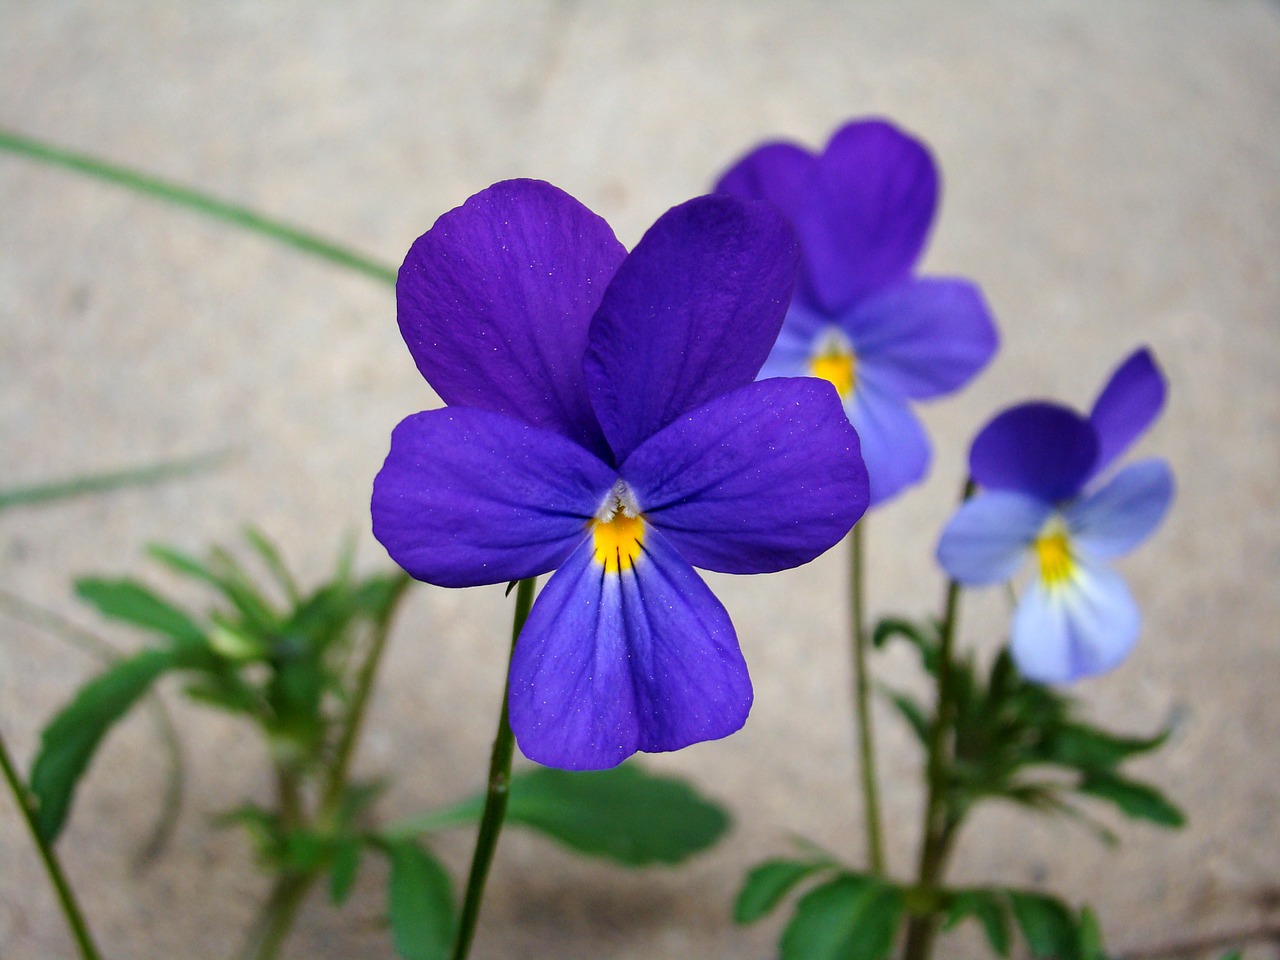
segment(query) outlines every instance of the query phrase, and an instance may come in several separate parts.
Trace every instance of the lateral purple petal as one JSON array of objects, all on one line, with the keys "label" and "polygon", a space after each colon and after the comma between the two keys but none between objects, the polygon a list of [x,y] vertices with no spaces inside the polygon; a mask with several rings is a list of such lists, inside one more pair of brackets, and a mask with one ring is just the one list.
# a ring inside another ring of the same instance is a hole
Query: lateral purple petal
[{"label": "lateral purple petal", "polygon": [[501,412],[560,433],[599,453],[608,452],[586,393],[581,364],[591,319],[625,252],[605,222],[565,192],[541,181],[513,180],[495,184],[444,215],[410,249],[397,279],[398,320],[402,334],[421,373],[446,403]]},{"label": "lateral purple petal", "polygon": [[638,448],[619,469],[634,491],[644,514],[689,564],[718,572],[742,574],[772,572],[804,564],[840,541],[862,514],[868,502],[867,470],[859,453],[859,438],[846,418],[834,388],[825,381],[807,377],[761,380],[715,400],[677,419]]},{"label": "lateral purple petal", "polygon": [[804,249],[807,278],[821,306],[837,314],[876,290],[907,277],[923,249],[937,204],[940,183],[933,160],[923,144],[882,120],[864,120],[851,123],[835,133],[820,159],[816,192],[795,224]]},{"label": "lateral purple petal", "polygon": [[1009,491],[983,491],[960,506],[943,531],[936,552],[937,560],[950,578],[967,586],[981,586],[1010,580],[1025,560],[1029,548],[1054,510],[1051,506],[1036,498]]},{"label": "lateral purple petal", "polygon": [[1093,473],[1097,475],[1129,448],[1149,427],[1159,414],[1165,401],[1166,383],[1149,350],[1144,348],[1136,351],[1117,369],[1097,399],[1090,417],[1099,438],[1099,455]]},{"label": "lateral purple petal", "polygon": [[1149,459],[1129,465],[1122,469],[1101,488],[1070,504],[1064,511],[1064,518],[1075,542],[1093,557],[1110,558],[1125,554],[1147,539],[1161,523],[1173,499],[1174,485],[1172,472],[1165,460]]},{"label": "lateral purple petal", "polygon": [[844,404],[847,414],[861,441],[861,447],[870,482],[870,506],[874,507],[890,499],[925,477],[931,458],[929,441],[920,422],[904,401],[878,384],[873,371],[864,371],[852,397]]},{"label": "lateral purple petal", "polygon": [[523,754],[540,763],[566,769],[601,769],[615,766],[636,751],[662,752],[729,735],[744,725],[753,699],[750,681],[728,614],[694,571],[664,542],[660,532],[646,532],[644,552],[633,567],[620,574],[603,570],[589,541],[577,549],[549,581],[537,599],[516,646],[511,664],[510,723]]},{"label": "lateral purple petal", "polygon": [[592,404],[618,462],[681,413],[751,381],[759,371],[778,334],[794,286],[798,265],[798,250],[792,230],[770,205],[709,195],[671,209],[653,225],[618,270],[591,325],[585,372]]},{"label": "lateral purple petal", "polygon": [[973,479],[985,488],[1019,491],[1052,503],[1076,495],[1091,472],[1098,455],[1098,442],[1092,425],[1072,410],[1046,401],[1017,405],[996,416],[975,438],[970,451],[970,472]]},{"label": "lateral purple petal", "polygon": [[587,533],[587,524],[616,480],[616,472],[580,446],[559,435],[493,412],[457,407],[424,412],[406,418],[393,432],[390,452],[374,483],[372,501],[373,532],[395,561],[417,579],[449,588],[509,581],[542,574],[560,565]]},{"label": "lateral purple petal", "polygon": [[962,387],[988,363],[997,349],[998,336],[989,310],[976,284],[960,279],[924,278],[903,280],[861,302],[840,320],[856,349],[858,364],[864,370],[875,369],[879,384],[903,397],[919,400],[945,395]]}]

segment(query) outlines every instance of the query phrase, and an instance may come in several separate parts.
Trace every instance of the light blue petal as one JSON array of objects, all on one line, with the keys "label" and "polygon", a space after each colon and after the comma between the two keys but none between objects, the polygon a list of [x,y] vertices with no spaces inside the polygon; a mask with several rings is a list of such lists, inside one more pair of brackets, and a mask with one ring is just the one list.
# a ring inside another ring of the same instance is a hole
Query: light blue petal
[{"label": "light blue petal", "polygon": [[845,409],[860,438],[863,456],[869,476],[871,508],[888,500],[925,477],[932,457],[929,442],[921,424],[904,400],[886,390],[870,376],[860,376],[852,396],[846,400]]},{"label": "light blue petal", "polygon": [[1076,545],[1094,557],[1109,558],[1125,554],[1147,539],[1160,524],[1174,497],[1174,482],[1171,469],[1164,460],[1148,459],[1125,467],[1102,487],[1072,503],[1064,511],[1064,517]]},{"label": "light blue petal", "polygon": [[944,529],[936,553],[938,562],[952,579],[970,587],[1008,581],[1018,569],[1033,541],[1053,512],[1050,505],[1027,495],[1006,491],[988,491],[979,494],[962,504]]},{"label": "light blue petal", "polygon": [[1140,632],[1141,614],[1122,578],[1108,567],[1086,563],[1079,564],[1070,582],[1048,588],[1037,578],[1021,596],[1015,613],[1010,650],[1019,669],[1027,678],[1044,683],[1067,683],[1111,670],[1129,654]]}]

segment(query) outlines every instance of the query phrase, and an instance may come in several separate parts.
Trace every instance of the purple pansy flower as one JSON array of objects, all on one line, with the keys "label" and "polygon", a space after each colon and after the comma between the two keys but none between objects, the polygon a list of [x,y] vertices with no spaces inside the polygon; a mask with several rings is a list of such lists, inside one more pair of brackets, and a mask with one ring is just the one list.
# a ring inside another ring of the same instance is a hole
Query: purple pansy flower
[{"label": "purple pansy flower", "polygon": [[510,663],[510,721],[521,749],[533,760],[574,770],[611,767],[637,751],[667,751],[732,733],[744,723],[753,699],[750,681],[728,614],[692,567],[731,573],[766,573],[806,563],[840,540],[865,510],[869,488],[857,437],[830,386],[811,380],[753,381],[782,323],[799,257],[791,228],[770,207],[723,197],[697,198],[664,214],[628,255],[603,220],[551,184],[518,179],[496,184],[440,218],[410,249],[397,282],[399,325],[418,367],[449,407],[412,415],[398,426],[372,494],[373,531],[395,560],[416,578],[444,586],[487,585],[555,572],[538,595]]},{"label": "purple pansy flower", "polygon": [[1149,351],[1141,348],[1116,370],[1086,418],[1063,406],[1042,402],[1025,403],[1000,413],[977,435],[970,452],[971,476],[984,490],[962,505],[944,530],[937,551],[938,561],[955,581],[972,586],[1008,581],[1030,555],[1037,570],[1018,600],[1011,633],[1011,652],[1020,670],[1031,679],[1052,683],[1068,682],[1112,669],[1129,653],[1140,631],[1140,613],[1122,578],[1105,563],[1132,550],[1155,531],[1173,499],[1172,471],[1164,460],[1148,459],[1126,466],[1106,480],[1101,475],[1153,422],[1165,402],[1165,382]]},{"label": "purple pansy flower", "polygon": [[960,278],[916,277],[912,271],[922,252],[937,206],[940,179],[927,147],[882,120],[852,121],[835,133],[821,156],[790,143],[769,143],[751,152],[725,173],[717,185],[717,193],[770,201],[793,222],[802,248],[802,275],[781,333],[761,373],[762,377],[816,376],[832,381],[858,434],[870,476],[872,506],[888,499],[925,477],[931,457],[928,440],[908,401],[932,399],[959,389],[987,364],[997,348],[997,333],[978,286]]}]

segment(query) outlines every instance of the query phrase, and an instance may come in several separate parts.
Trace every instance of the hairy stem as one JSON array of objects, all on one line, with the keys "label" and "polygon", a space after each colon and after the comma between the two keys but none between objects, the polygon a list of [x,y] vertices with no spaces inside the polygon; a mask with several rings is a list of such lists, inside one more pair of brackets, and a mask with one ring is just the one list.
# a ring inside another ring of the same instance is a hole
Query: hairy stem
[{"label": "hairy stem", "polygon": [[850,534],[850,597],[852,645],[854,676],[854,703],[868,863],[870,871],[880,876],[885,870],[881,820],[870,705],[869,673],[867,664],[868,644],[864,607],[864,544],[862,532],[865,520],[854,526]]},{"label": "hairy stem", "polygon": [[101,956],[94,943],[77,901],[52,847],[41,834],[37,821],[37,813],[34,798],[19,776],[2,737],[0,737],[0,769],[26,823],[58,899],[62,912],[83,960],[101,960]]},{"label": "hairy stem", "polygon": [[[474,937],[485,885],[507,808],[514,746],[514,737],[509,724],[509,664],[503,694],[499,722],[491,756],[487,792],[469,875],[452,960],[467,960]],[[512,651],[532,605],[536,578],[521,580],[517,589],[512,638]]]}]

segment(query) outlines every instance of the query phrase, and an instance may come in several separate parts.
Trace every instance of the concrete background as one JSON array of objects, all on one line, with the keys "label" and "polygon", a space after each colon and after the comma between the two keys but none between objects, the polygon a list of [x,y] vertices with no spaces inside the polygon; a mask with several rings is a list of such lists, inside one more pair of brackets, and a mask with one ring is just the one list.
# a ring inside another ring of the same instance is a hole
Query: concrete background
[{"label": "concrete background", "polygon": [[[1173,384],[1167,412],[1141,449],[1171,459],[1181,487],[1175,511],[1156,539],[1122,564],[1147,618],[1141,645],[1120,671],[1077,688],[1097,718],[1139,733],[1183,713],[1176,741],[1135,768],[1185,805],[1191,826],[1179,834],[1119,823],[1124,845],[1108,852],[1071,824],[1038,824],[1016,810],[985,810],[962,838],[954,878],[1042,884],[1097,907],[1114,947],[1125,948],[1274,919],[1280,898],[1280,643],[1280,482],[1280,271],[1280,10],[1264,2],[920,3],[498,3],[29,3],[0,1],[0,125],[162,174],[337,237],[394,265],[437,215],[498,178],[529,175],[556,182],[607,218],[628,245],[666,208],[706,189],[720,169],[761,138],[789,135],[816,146],[847,117],[887,115],[931,143],[946,177],[943,204],[924,269],[979,279],[1002,325],[1003,353],[971,390],[926,411],[938,455],[931,481],[870,520],[872,610],[923,613],[936,608],[942,586],[930,553],[957,491],[969,436],[997,407],[1034,395],[1087,405],[1116,361],[1141,342],[1154,347]],[[367,491],[398,419],[435,403],[398,338],[390,290],[231,229],[77,176],[0,155],[0,487],[223,448],[239,452],[226,470],[162,487],[0,515],[0,585],[130,646],[138,636],[110,630],[70,597],[73,573],[136,574],[178,591],[140,552],[152,540],[200,551],[254,521],[279,540],[309,582],[327,572],[345,531],[357,530],[366,569],[388,564],[368,532]],[[630,873],[571,857],[542,840],[512,831],[498,850],[476,958],[769,958],[780,920],[734,929],[727,908],[744,869],[803,835],[861,858],[847,700],[842,551],[804,569],[757,580],[713,578],[736,621],[758,691],[755,711],[739,736],[651,760],[652,768],[686,773],[738,815],[731,841],[686,868]],[[263,886],[242,836],[210,829],[209,816],[270,788],[255,742],[222,717],[178,703],[189,759],[188,799],[172,848],[141,874],[129,864],[154,815],[164,777],[154,725],[141,713],[112,735],[85,784],[61,848],[102,946],[112,958],[225,957],[234,951]],[[358,767],[397,777],[379,812],[389,818],[448,802],[480,785],[496,710],[509,609],[497,588],[453,592],[425,587],[413,593],[394,640]],[[96,667],[91,658],[7,614],[0,621],[0,725],[25,765],[43,722]],[[0,957],[17,960],[70,956],[71,949],[11,801],[0,799]],[[341,913],[317,897],[305,908],[289,957],[391,957],[380,915],[384,875],[374,866]],[[902,874],[914,861],[920,756],[898,724],[878,713],[892,866]],[[1004,606],[994,590],[967,601],[962,641],[990,655],[1000,643]],[[457,877],[464,873],[471,838],[457,834],[438,846]],[[888,653],[875,663],[881,677],[912,683],[910,658]],[[981,956],[975,938],[956,936],[945,955]]]}]

